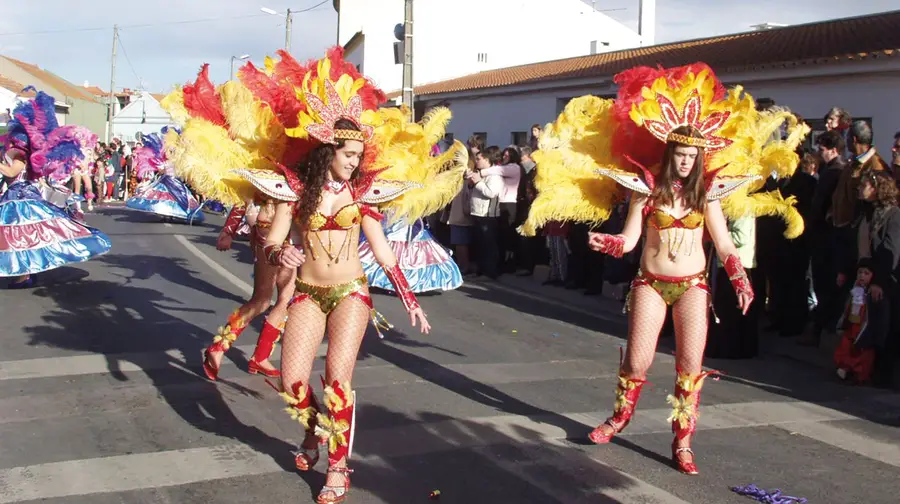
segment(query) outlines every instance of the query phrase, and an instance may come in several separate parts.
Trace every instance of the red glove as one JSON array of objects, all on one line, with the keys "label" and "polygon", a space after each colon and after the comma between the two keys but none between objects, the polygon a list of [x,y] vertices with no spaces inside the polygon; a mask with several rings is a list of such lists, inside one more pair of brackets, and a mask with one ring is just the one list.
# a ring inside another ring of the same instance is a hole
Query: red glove
[{"label": "red glove", "polygon": [[738,257],[733,254],[727,257],[724,262],[724,267],[735,291],[738,296],[743,293],[748,295],[752,302],[754,294],[750,280]]},{"label": "red glove", "polygon": [[246,212],[246,206],[233,206],[226,219],[225,224],[223,227],[222,232],[233,237],[239,227]]},{"label": "red glove", "polygon": [[398,264],[396,264],[390,268],[384,267],[383,268],[388,278],[391,282],[396,292],[407,312],[411,312],[420,307],[414,294],[410,289],[407,281]]}]

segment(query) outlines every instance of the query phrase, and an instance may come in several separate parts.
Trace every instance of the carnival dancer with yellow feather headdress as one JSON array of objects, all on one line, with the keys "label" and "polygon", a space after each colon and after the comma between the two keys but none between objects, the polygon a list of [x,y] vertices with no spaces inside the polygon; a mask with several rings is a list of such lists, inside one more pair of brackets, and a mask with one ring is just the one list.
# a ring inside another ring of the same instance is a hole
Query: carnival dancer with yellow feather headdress
[{"label": "carnival dancer with yellow feather headdress", "polygon": [[[802,232],[802,222],[791,200],[783,200],[778,193],[753,194],[771,173],[789,177],[799,162],[794,150],[807,132],[787,110],[757,112],[753,100],[738,87],[727,92],[707,65],[701,63],[670,69],[635,68],[615,76],[620,91],[614,101],[588,96],[572,100],[555,123],[546,128],[534,157],[538,165],[536,184],[539,195],[522,230],[527,235],[551,220],[601,222],[608,218],[615,201],[623,196],[617,184],[631,191],[630,209],[621,235],[590,233],[590,248],[617,257],[634,249],[644,236],[644,246],[639,270],[629,295],[629,330],[627,346],[619,373],[614,414],[588,436],[594,443],[605,443],[627,426],[632,417],[651,364],[668,306],[672,306],[676,338],[676,391],[667,398],[674,408],[669,420],[673,427],[672,460],[678,470],[687,474],[697,474],[690,443],[696,427],[701,388],[710,371],[702,372],[710,303],[702,241],[707,230],[732,283],[744,314],[755,296],[730,236],[725,219],[749,215],[780,215],[787,221],[789,238]],[[772,140],[774,134],[786,123],[787,139]]]},{"label": "carnival dancer with yellow feather headdress", "polygon": [[[402,159],[390,148],[389,112],[376,110],[385,95],[343,59],[343,50],[335,47],[323,59],[302,65],[282,51],[278,62],[268,59],[264,71],[248,64],[240,71],[240,83],[223,85],[221,95],[235,95],[226,108],[206,107],[206,119],[188,120],[180,141],[175,165],[184,170],[193,187],[209,197],[233,203],[251,199],[256,192],[278,201],[260,260],[293,272],[300,268],[295,294],[289,306],[282,351],[282,395],[292,416],[305,428],[305,438],[295,457],[297,469],[308,470],[319,460],[319,442],[327,444],[329,463],[327,482],[317,498],[320,503],[344,502],[349,490],[348,459],[352,451],[356,395],[349,386],[361,341],[374,310],[358,252],[360,232],[365,233],[374,254],[409,313],[411,323],[426,333],[431,329],[384,236],[376,207],[405,194],[406,202],[397,212],[416,218],[432,207],[426,188],[410,181],[378,177]],[[329,339],[326,367],[324,403],[321,407],[309,384],[312,364],[327,327]],[[227,115],[228,108],[255,111],[240,118]],[[185,105],[199,94],[186,88],[181,101]],[[228,125],[228,130],[208,128],[210,121]],[[177,98],[169,104],[178,116]],[[202,159],[191,152],[208,152]],[[243,128],[246,135],[230,131]],[[298,247],[288,241],[293,234]],[[210,88],[202,94],[216,94]]]},{"label": "carnival dancer with yellow feather headdress", "polygon": [[169,159],[174,163],[177,175],[186,179],[201,194],[208,198],[223,201],[232,207],[217,241],[217,248],[224,251],[231,248],[233,238],[245,217],[251,225],[250,243],[254,256],[254,286],[250,299],[231,313],[203,354],[203,369],[208,379],[216,381],[225,354],[254,319],[268,310],[277,287],[276,302],[265,319],[253,354],[248,361],[248,372],[277,378],[281,373],[268,361],[281,336],[296,275],[295,269],[270,265],[263,256],[263,247],[274,213],[276,198],[257,190],[231,170],[252,167],[259,169],[261,174],[276,176],[274,163],[265,158],[279,159],[283,154],[286,136],[268,107],[253,98],[249,90],[238,81],[231,81],[217,88],[208,78],[208,66],[204,65],[194,83],[185,85],[165,98],[162,103],[182,127],[183,132],[168,131],[165,144]]}]

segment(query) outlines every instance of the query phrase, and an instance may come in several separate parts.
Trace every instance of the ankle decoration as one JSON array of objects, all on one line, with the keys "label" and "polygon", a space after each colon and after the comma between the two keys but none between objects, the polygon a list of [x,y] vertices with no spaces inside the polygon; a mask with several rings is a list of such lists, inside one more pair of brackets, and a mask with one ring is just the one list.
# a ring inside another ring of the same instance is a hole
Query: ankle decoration
[{"label": "ankle decoration", "polygon": [[210,349],[225,351],[229,349],[246,327],[247,321],[239,315],[239,309],[233,312],[229,317],[228,322],[224,327],[219,327],[216,335],[213,340],[213,344]]},{"label": "ankle decoration", "polygon": [[618,384],[616,390],[616,398],[613,417],[614,421],[619,421],[629,419],[633,416],[635,408],[641,394],[642,388],[646,383],[646,380],[630,378],[620,372],[618,379]]},{"label": "ankle decoration", "polygon": [[304,386],[300,381],[291,386],[293,394],[286,392],[278,393],[289,406],[283,409],[290,415],[292,420],[294,420],[301,424],[305,431],[310,431],[317,430],[317,416],[320,410],[318,402],[310,387]]},{"label": "ankle decoration", "polygon": [[316,433],[323,441],[327,442],[329,457],[329,466],[333,466],[345,458],[349,459],[352,453],[352,449],[355,412],[355,393],[345,384],[335,381],[328,387],[323,377],[322,381],[325,386],[324,401],[328,414],[319,413],[317,417]]},{"label": "ankle decoration", "polygon": [[667,401],[673,408],[667,421],[672,423],[673,432],[679,440],[693,434],[696,430],[697,420],[699,416],[700,393],[706,376],[720,374],[712,370],[693,375],[678,371],[676,381],[674,394],[668,395]]}]

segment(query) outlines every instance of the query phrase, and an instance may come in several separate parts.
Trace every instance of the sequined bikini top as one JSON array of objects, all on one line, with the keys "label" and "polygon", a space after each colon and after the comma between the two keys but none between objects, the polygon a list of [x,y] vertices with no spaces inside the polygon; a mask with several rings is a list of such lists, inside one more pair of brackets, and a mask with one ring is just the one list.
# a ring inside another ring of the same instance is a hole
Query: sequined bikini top
[{"label": "sequined bikini top", "polygon": [[312,232],[334,230],[346,231],[359,225],[363,214],[357,202],[351,202],[341,208],[333,215],[328,216],[318,211],[312,215],[309,221],[308,229]]},{"label": "sequined bikini top", "polygon": [[704,225],[704,216],[702,212],[695,210],[680,218],[676,218],[668,212],[657,208],[651,208],[649,214],[648,223],[657,230],[663,230],[671,228],[680,228],[692,230],[699,228]]}]

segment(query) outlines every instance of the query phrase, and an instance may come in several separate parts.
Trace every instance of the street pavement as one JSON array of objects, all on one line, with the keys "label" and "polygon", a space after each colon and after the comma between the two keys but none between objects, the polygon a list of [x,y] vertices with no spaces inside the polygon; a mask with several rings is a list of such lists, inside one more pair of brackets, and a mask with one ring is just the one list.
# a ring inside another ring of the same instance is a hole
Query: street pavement
[{"label": "street pavement", "polygon": [[[695,448],[701,476],[681,476],[669,465],[671,433],[666,421],[674,371],[670,342],[662,342],[634,422],[609,446],[588,444],[586,434],[606,417],[612,407],[617,366],[625,328],[619,305],[605,300],[576,304],[555,291],[530,290],[510,284],[470,282],[453,292],[419,297],[435,329],[428,337],[411,330],[399,301],[388,295],[374,295],[376,306],[396,327],[383,341],[370,329],[360,354],[354,382],[359,404],[350,503],[430,503],[429,494],[438,489],[442,503],[750,503],[729,488],[750,483],[818,503],[895,503],[900,491],[900,394],[840,384],[826,369],[774,354],[748,361],[707,361],[707,365],[728,373],[719,381],[706,381]],[[87,217],[113,240],[113,252],[96,260],[43,274],[37,287],[28,291],[0,291],[0,343],[0,502],[87,503],[311,503],[324,481],[324,459],[311,474],[296,473],[290,451],[300,438],[299,428],[282,410],[283,404],[261,378],[244,372],[261,322],[246,331],[226,359],[218,383],[209,382],[201,373],[201,351],[230,312],[249,295],[252,267],[246,242],[225,253],[214,250],[220,216],[198,226],[171,224],[119,207],[106,207]],[[316,362],[314,378],[324,371],[322,359]]]}]

